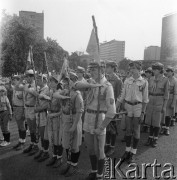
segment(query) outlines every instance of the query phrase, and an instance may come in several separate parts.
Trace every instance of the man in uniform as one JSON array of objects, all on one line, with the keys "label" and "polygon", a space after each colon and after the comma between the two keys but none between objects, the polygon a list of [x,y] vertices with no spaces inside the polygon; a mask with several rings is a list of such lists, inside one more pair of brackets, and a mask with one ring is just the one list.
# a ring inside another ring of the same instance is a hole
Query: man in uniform
[{"label": "man in uniform", "polygon": [[154,74],[154,78],[151,78],[149,84],[149,102],[147,106],[146,114],[146,118],[145,121],[150,127],[149,137],[145,145],[148,146],[156,147],[157,146],[157,142],[160,129],[161,121],[163,121],[162,115],[162,113],[164,117],[166,113],[166,108],[169,97],[169,80],[163,75],[164,71],[164,67],[163,64],[159,63],[156,63],[152,65],[152,69]]},{"label": "man in uniform", "polygon": [[[141,69],[141,63],[139,62],[133,62],[129,64],[129,68],[132,75],[132,77],[130,77],[125,81],[122,93],[120,98],[117,99],[117,106],[118,110],[121,104],[121,103],[125,102],[125,108],[128,114],[127,115],[125,120],[126,126],[126,138],[125,136],[126,144],[126,149],[124,154],[121,159],[123,160],[121,161],[125,160],[129,163],[131,163],[135,162],[135,157],[140,137],[140,125],[144,118],[145,109],[148,102],[148,83],[145,79],[141,77],[140,73]],[[133,134],[133,145],[131,148],[132,132]]]},{"label": "man in uniform", "polygon": [[36,107],[35,109],[35,113],[38,113],[38,118],[40,119],[37,119],[37,123],[39,127],[39,131],[41,140],[41,148],[39,152],[34,158],[35,159],[39,161],[37,162],[41,162],[44,161],[49,158],[49,151],[48,153],[49,147],[49,140],[44,139],[44,134],[47,122],[47,111],[49,104],[49,88],[47,84],[47,76],[45,75],[39,75],[38,74],[37,83],[40,88],[38,94],[39,103]]},{"label": "man in uniform", "polygon": [[[113,61],[109,61],[106,65],[106,71],[107,75],[106,77],[108,81],[112,84],[114,92],[115,101],[116,103],[117,98],[121,95],[122,87],[122,82],[118,76],[116,74],[117,68],[117,64]],[[111,121],[106,130],[106,141],[105,152],[107,156],[113,155],[115,146],[116,139],[116,135],[118,134],[117,130],[117,126],[116,121]]]},{"label": "man in uniform", "polygon": [[23,149],[26,139],[26,133],[25,122],[24,105],[24,93],[21,91],[16,91],[14,87],[17,86],[19,86],[21,83],[21,77],[17,75],[12,78],[13,90],[13,96],[12,100],[13,108],[13,116],[17,123],[19,135],[19,140],[17,144],[13,147],[13,149],[19,150]]},{"label": "man in uniform", "polygon": [[1,143],[0,146],[4,147],[10,145],[10,139],[9,124],[9,120],[12,120],[12,111],[10,103],[8,97],[6,95],[7,91],[5,87],[4,86],[0,86],[0,124],[4,139]]},{"label": "man in uniform", "polygon": [[21,85],[15,87],[15,90],[20,91],[24,91],[25,95],[25,116],[27,120],[27,123],[29,127],[30,132],[31,142],[29,146],[25,149],[24,149],[23,153],[30,153],[30,155],[36,154],[35,153],[39,150],[37,142],[36,129],[36,125],[35,108],[37,100],[36,97],[37,97],[35,80],[34,79],[34,73],[32,69],[31,69],[26,72],[26,78],[27,84],[23,85],[19,84]]},{"label": "man in uniform", "polygon": [[173,125],[175,123],[174,120],[176,106],[177,94],[177,80],[174,76],[174,69],[172,67],[168,67],[166,70],[166,73],[169,80],[170,85],[169,88],[169,99],[167,103],[166,115],[165,119],[165,123],[163,125],[162,123],[162,128],[161,135],[163,131],[163,135],[164,134],[168,136],[170,134],[169,129],[169,127],[171,123],[171,120]]},{"label": "man in uniform", "polygon": [[62,89],[62,87],[60,83],[59,83],[56,75],[54,75],[50,77],[49,88],[50,86],[50,102],[48,110],[47,127],[46,125],[45,135],[45,139],[49,139],[52,149],[52,156],[47,163],[46,166],[51,166],[55,168],[59,167],[62,163],[62,159],[63,149],[61,142],[62,142],[62,131],[63,125],[61,117],[61,100],[55,97],[54,94],[58,92],[59,93]]},{"label": "man in uniform", "polygon": [[62,141],[62,145],[65,150],[66,150],[67,156],[67,163],[63,164],[61,168],[60,169],[59,173],[65,175],[65,177],[68,177],[74,175],[77,171],[78,167],[77,166],[80,155],[80,146],[82,142],[82,119],[81,119],[84,108],[83,99],[81,93],[73,88],[73,84],[77,81],[77,76],[75,73],[71,72],[69,73],[70,79],[66,77],[63,81],[64,85],[64,90],[59,94],[54,95],[54,97],[58,97],[59,99],[61,95],[62,95],[70,97],[69,99],[62,99],[62,120],[63,124]]},{"label": "man in uniform", "polygon": [[[105,64],[102,63],[100,64],[96,62],[93,62],[89,64],[89,68],[92,78],[93,79],[95,83],[100,83],[101,85],[98,84],[94,86],[96,87],[90,89],[88,94],[85,118],[84,124],[83,128],[85,132],[85,140],[87,147],[90,159],[92,170],[88,177],[87,176],[86,180],[103,180],[104,161],[105,157],[104,148],[105,144],[106,132],[106,128],[107,126],[114,117],[116,113],[116,109],[115,104],[113,88],[111,84],[112,83],[109,83],[105,77]],[[84,86],[81,82],[76,82],[78,83],[74,86],[79,89]],[[99,97],[99,102],[98,99],[98,95]]]}]

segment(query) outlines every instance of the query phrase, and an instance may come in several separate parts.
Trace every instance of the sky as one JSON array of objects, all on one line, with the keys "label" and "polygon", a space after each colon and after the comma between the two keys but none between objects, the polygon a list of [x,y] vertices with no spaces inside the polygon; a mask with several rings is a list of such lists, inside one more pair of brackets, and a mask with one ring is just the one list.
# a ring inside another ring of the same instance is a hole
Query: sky
[{"label": "sky", "polygon": [[88,43],[93,25],[91,16],[94,15],[98,29],[99,42],[108,41],[115,39],[121,41],[125,41],[125,57],[134,60],[143,60],[144,52],[145,47],[153,45],[156,46],[161,46],[161,35],[162,19],[164,15],[177,12],[177,0],[0,0],[0,9],[6,9],[7,14],[18,14],[22,10],[27,11],[44,12],[44,36],[53,38],[69,53],[77,51],[85,51]]}]

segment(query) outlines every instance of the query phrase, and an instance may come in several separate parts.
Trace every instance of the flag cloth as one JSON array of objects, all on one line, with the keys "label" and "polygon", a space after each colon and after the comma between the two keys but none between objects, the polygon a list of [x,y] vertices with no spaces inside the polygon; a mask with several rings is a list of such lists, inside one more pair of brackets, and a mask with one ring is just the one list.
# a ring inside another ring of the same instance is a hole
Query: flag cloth
[{"label": "flag cloth", "polygon": [[58,77],[58,81],[60,82],[63,76],[64,77],[69,77],[69,68],[68,61],[65,57],[64,60],[60,74]]},{"label": "flag cloth", "polygon": [[98,44],[97,41],[95,31],[93,27],[93,30],[92,30],[90,38],[88,44],[86,51],[87,53],[93,57],[95,61],[100,63],[99,50]]},{"label": "flag cloth", "polygon": [[26,70],[32,69],[32,63],[31,56],[31,52],[29,48],[29,51],[27,59]]}]

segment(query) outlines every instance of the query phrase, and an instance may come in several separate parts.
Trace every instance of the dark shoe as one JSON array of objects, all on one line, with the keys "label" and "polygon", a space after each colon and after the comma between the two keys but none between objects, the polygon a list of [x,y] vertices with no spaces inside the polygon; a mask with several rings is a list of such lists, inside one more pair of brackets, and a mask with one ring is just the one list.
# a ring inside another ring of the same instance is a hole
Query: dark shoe
[{"label": "dark shoe", "polygon": [[104,150],[105,154],[109,151],[110,147],[109,145],[105,145]]},{"label": "dark shoe", "polygon": [[153,138],[152,140],[152,138],[148,138],[147,143],[146,141],[145,146],[150,146],[152,143]]},{"label": "dark shoe", "polygon": [[34,145],[31,151],[31,153],[30,151],[28,155],[31,156],[37,153],[38,151],[39,153],[39,149],[38,145]]},{"label": "dark shoe", "polygon": [[16,151],[19,151],[24,149],[25,145],[25,143],[20,143],[20,144],[16,149]]},{"label": "dark shoe", "polygon": [[44,153],[43,150],[40,150],[34,157],[34,159],[39,159],[42,155]]},{"label": "dark shoe", "polygon": [[125,138],[124,138],[120,141],[122,142],[126,142]]},{"label": "dark shoe", "polygon": [[107,157],[109,157],[114,154],[114,149],[115,148],[111,147],[110,148],[106,154]]},{"label": "dark shoe", "polygon": [[49,162],[45,165],[47,166],[51,166],[54,165],[57,159],[57,156],[53,157],[48,161]]},{"label": "dark shoe", "polygon": [[96,177],[96,179],[94,180],[104,180],[103,177],[104,176],[100,177]]},{"label": "dark shoe", "polygon": [[75,166],[70,165],[70,167],[65,175],[65,177],[69,177],[74,175],[78,172],[78,168],[79,167]]},{"label": "dark shoe", "polygon": [[43,152],[41,156],[38,160],[38,162],[42,162],[49,158],[50,157],[48,152],[44,152],[44,154]]},{"label": "dark shoe", "polygon": [[175,120],[171,120],[171,126],[175,126]]},{"label": "dark shoe", "polygon": [[151,143],[152,147],[155,147],[153,148],[157,147],[157,139],[153,139],[152,144]]},{"label": "dark shoe", "polygon": [[125,151],[125,152],[121,158],[122,161],[128,160],[130,157],[130,152]]},{"label": "dark shoe", "polygon": [[85,178],[85,180],[96,180],[96,173],[90,173],[88,177]]},{"label": "dark shoe", "polygon": [[23,153],[28,153],[32,151],[34,145],[32,144],[31,144],[25,149],[24,149]]},{"label": "dark shoe", "polygon": [[166,128],[161,128],[160,135],[164,135],[165,129]]},{"label": "dark shoe", "polygon": [[62,164],[62,158],[58,158],[53,166],[53,168],[57,168],[61,166]]},{"label": "dark shoe", "polygon": [[170,135],[169,129],[166,129],[164,133],[167,137],[168,136]]},{"label": "dark shoe", "polygon": [[21,144],[21,142],[18,142],[14,147],[13,145],[13,149],[14,149],[18,148]]},{"label": "dark shoe", "polygon": [[67,163],[66,163],[62,165],[59,171],[59,174],[62,175],[66,174],[70,168],[71,165]]},{"label": "dark shoe", "polygon": [[130,156],[128,160],[127,159],[128,164],[135,163],[135,154],[131,153],[130,152]]}]

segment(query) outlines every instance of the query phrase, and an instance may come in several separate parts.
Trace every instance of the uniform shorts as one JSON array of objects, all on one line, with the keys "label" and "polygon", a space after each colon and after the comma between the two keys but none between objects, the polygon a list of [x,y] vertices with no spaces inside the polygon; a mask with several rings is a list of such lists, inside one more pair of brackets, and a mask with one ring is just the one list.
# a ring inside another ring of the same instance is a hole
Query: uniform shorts
[{"label": "uniform shorts", "polygon": [[[91,134],[93,134],[93,131],[95,128],[96,114],[92,113],[90,113],[86,112],[85,117],[84,125],[83,126],[83,130],[90,133]],[[98,121],[96,127],[99,127],[101,125],[105,118],[105,114],[104,113],[100,113],[98,119]],[[101,135],[106,134],[106,128],[102,131]]]},{"label": "uniform shorts", "polygon": [[26,107],[25,110],[25,115],[26,119],[34,120],[35,118],[35,112],[34,111],[35,107]]},{"label": "uniform shorts", "polygon": [[142,104],[141,103],[136,105],[132,105],[125,103],[125,108],[128,114],[126,115],[129,117],[140,117],[141,116],[142,108]]}]

